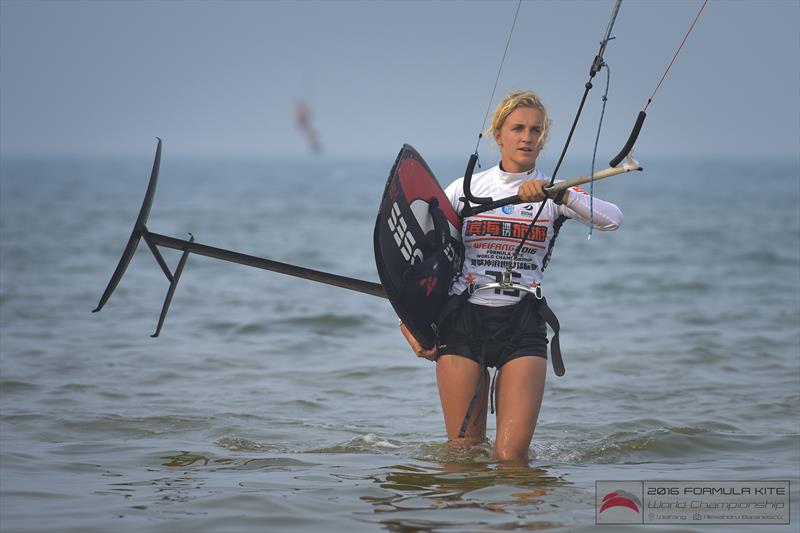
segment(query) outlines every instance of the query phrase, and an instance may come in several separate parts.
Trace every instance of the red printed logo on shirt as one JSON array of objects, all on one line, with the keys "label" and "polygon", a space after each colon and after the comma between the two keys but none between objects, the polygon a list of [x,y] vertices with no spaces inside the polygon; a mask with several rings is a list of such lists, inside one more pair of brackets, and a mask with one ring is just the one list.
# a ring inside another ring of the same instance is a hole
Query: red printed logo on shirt
[{"label": "red printed logo on shirt", "polygon": [[[484,236],[501,237],[523,239],[528,231],[529,224],[508,221],[473,219],[468,219],[466,225],[464,233],[465,237],[476,236]],[[536,225],[531,230],[527,239],[536,242],[544,242],[547,237],[547,227]]]}]

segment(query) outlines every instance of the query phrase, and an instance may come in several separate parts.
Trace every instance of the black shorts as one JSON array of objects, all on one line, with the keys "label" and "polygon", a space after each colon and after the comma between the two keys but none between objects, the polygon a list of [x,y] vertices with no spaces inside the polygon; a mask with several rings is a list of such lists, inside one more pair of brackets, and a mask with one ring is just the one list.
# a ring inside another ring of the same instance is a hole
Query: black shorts
[{"label": "black shorts", "polygon": [[438,352],[442,355],[457,355],[469,358],[490,368],[494,367],[499,368],[509,361],[522,356],[537,356],[547,359],[547,324],[537,311],[539,300],[532,297],[526,297],[517,304],[499,307],[490,307],[473,304],[468,302],[452,312],[440,326],[439,333]]}]

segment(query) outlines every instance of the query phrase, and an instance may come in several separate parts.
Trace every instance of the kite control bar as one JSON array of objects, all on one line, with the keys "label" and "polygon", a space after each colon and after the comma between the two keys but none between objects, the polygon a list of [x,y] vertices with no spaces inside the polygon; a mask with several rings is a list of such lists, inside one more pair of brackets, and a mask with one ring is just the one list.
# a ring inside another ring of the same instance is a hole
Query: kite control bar
[{"label": "kite control bar", "polygon": [[[470,216],[512,204],[522,203],[518,195],[514,195],[494,201],[491,197],[476,197],[472,195],[470,188],[472,173],[477,158],[474,154],[470,157],[464,179],[464,197],[462,201],[466,200],[462,213],[463,217]],[[543,188],[550,198],[560,191],[595,180],[599,180],[624,173],[643,170],[641,166],[632,156],[632,152],[628,151],[624,165],[619,167],[615,166],[596,172],[592,176],[588,175],[561,182],[557,182]],[[626,145],[632,145],[635,141],[644,119],[643,114],[641,114]],[[612,163],[619,163],[615,157]],[[469,203],[479,204],[474,207]]]},{"label": "kite control bar", "polygon": [[[106,303],[122,278],[136,250],[141,239],[145,240],[153,255],[170,283],[155,332],[152,336],[157,337],[161,330],[179,280],[189,255],[191,253],[294,276],[348,289],[375,296],[386,298],[386,292],[381,284],[342,276],[205,245],[195,242],[191,233],[189,241],[151,232],[147,229],[146,225],[151,209],[157,185],[163,141],[159,138],[151,174],[143,202],[129,239],[115,270],[94,312],[100,311]],[[183,251],[175,272],[171,271],[157,246]]]}]

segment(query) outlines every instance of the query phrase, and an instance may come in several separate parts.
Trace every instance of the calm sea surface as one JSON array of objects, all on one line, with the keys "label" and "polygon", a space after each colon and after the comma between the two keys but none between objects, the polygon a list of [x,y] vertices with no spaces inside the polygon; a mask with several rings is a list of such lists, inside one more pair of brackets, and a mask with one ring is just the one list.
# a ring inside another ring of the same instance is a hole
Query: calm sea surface
[{"label": "calm sea surface", "polygon": [[[595,529],[595,480],[792,480],[792,526],[639,526],[624,531],[792,531],[800,517],[800,171],[797,160],[741,160],[643,161],[645,172],[596,183],[595,193],[620,205],[626,216],[619,232],[592,236],[576,222],[564,227],[545,280],[545,292],[561,321],[566,377],[550,374],[529,468],[501,468],[491,457],[491,446],[461,454],[447,450],[432,364],[415,358],[399,334],[392,308],[383,299],[198,256],[190,256],[160,339],[151,339],[168,283],[143,243],[114,295],[100,314],[90,314],[108,281],[136,217],[149,174],[152,154],[125,159],[3,158],[0,191],[0,521],[1,531],[493,531],[526,530],[582,531]],[[172,158],[166,145],[150,230],[183,238],[191,231],[198,242],[377,282],[372,251],[373,221],[392,160],[225,160]],[[443,184],[463,173],[464,160],[429,160]],[[586,174],[589,167],[577,163],[561,175]],[[166,258],[174,267],[179,256],[166,250]]]}]

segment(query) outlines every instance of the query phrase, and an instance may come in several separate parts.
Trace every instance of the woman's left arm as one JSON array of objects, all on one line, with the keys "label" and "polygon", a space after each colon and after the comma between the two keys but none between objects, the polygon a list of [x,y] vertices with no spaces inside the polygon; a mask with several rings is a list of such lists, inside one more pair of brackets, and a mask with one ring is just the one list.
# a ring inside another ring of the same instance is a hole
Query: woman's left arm
[{"label": "woman's left arm", "polygon": [[[576,187],[572,187],[563,191],[563,196],[559,195],[553,199],[558,213],[567,217],[577,219],[587,226],[590,224],[590,215],[592,220],[594,228],[606,231],[616,230],[622,222],[623,215],[621,211],[615,204],[601,200],[595,197],[590,210],[590,196],[584,191]],[[547,197],[544,188],[549,184],[548,180],[533,179],[524,182],[519,188],[517,194],[523,202],[541,202]]]},{"label": "woman's left arm", "polygon": [[588,226],[590,223],[590,215],[594,214],[591,217],[593,227],[599,230],[608,231],[616,230],[621,224],[623,217],[621,210],[614,204],[594,197],[592,201],[591,211],[590,209],[590,196],[585,192],[579,189],[572,188],[567,191],[566,197],[561,205],[558,206],[558,211],[567,217],[576,219]]}]

